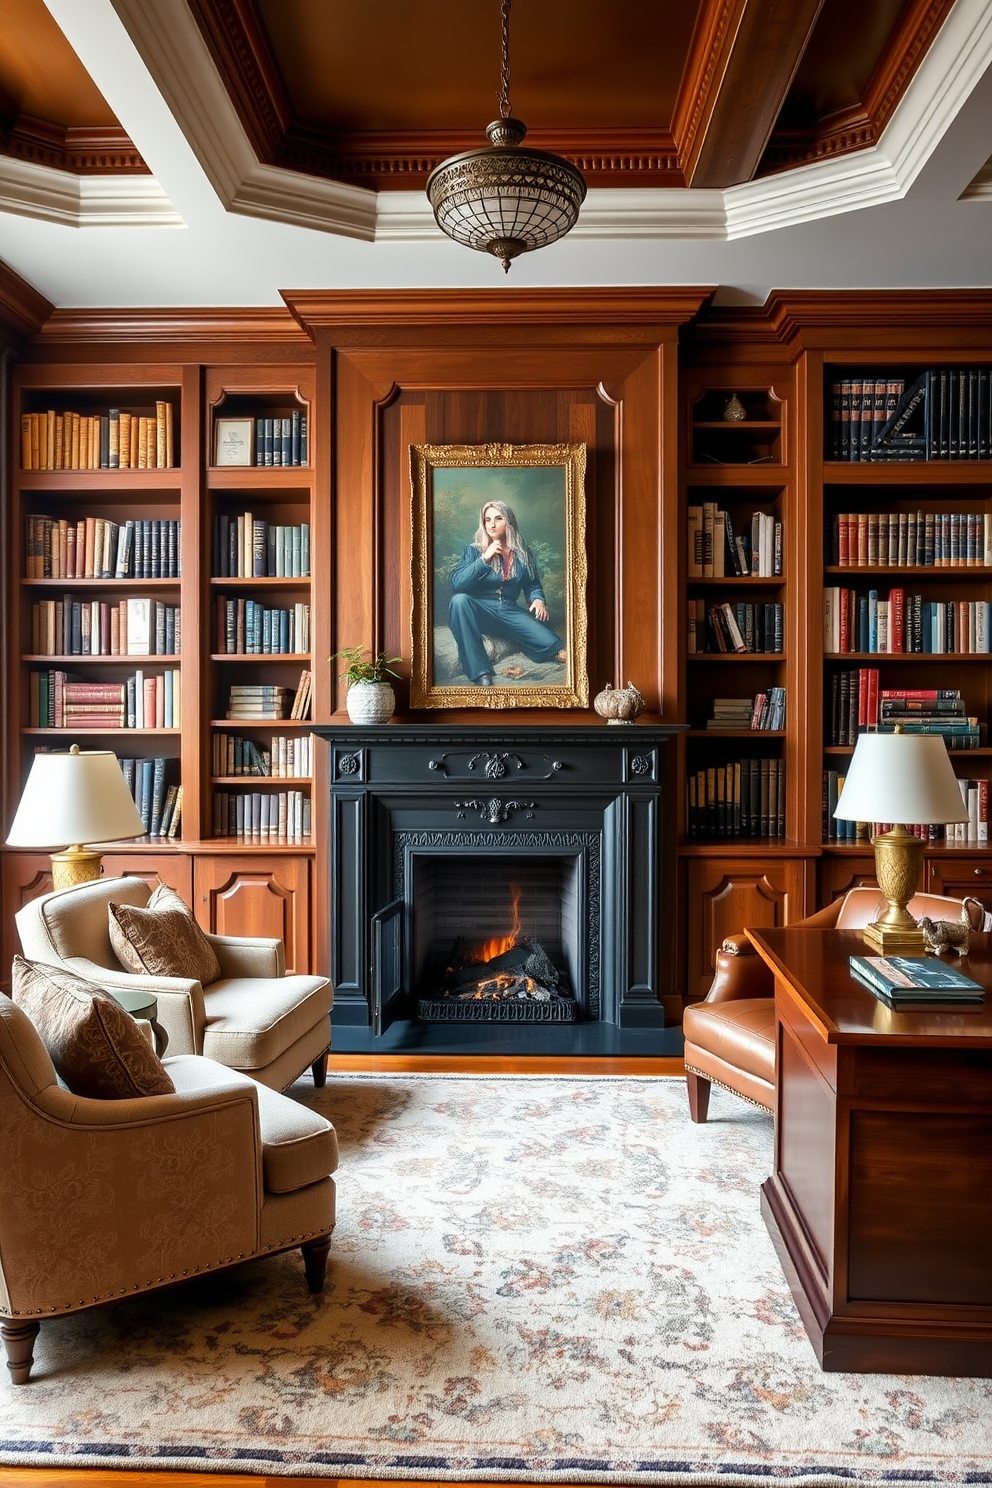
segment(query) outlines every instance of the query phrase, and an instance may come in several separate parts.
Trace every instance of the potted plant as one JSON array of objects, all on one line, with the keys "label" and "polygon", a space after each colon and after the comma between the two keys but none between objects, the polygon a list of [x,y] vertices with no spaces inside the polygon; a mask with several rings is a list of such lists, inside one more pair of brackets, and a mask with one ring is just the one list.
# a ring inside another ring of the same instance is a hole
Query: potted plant
[{"label": "potted plant", "polygon": [[356,724],[376,724],[388,721],[395,708],[395,694],[389,678],[399,676],[392,666],[402,658],[387,656],[383,651],[373,655],[367,647],[345,647],[329,659],[343,661],[346,667],[338,674],[348,682],[346,706],[351,721]]}]

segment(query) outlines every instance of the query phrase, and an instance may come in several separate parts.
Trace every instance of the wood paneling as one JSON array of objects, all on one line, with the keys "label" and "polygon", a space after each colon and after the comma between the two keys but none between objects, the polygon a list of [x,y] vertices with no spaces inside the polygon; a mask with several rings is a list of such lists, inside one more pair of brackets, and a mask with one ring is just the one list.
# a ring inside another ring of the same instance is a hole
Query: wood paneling
[{"label": "wood paneling", "polygon": [[229,856],[200,856],[195,859],[193,881],[196,916],[203,928],[212,933],[237,937],[263,936],[284,940],[287,974],[310,970],[310,863],[305,857]]}]

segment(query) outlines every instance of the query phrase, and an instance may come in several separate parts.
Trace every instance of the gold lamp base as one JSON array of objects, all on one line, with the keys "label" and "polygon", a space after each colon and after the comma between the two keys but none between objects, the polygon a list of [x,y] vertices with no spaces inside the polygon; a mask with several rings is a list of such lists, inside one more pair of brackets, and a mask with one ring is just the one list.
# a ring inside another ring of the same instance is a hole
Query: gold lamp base
[{"label": "gold lamp base", "polygon": [[889,832],[873,837],[877,881],[888,906],[876,921],[866,926],[863,935],[866,944],[879,955],[925,955],[924,935],[907,907],[919,885],[924,855],[924,842],[904,826],[896,825]]},{"label": "gold lamp base", "polygon": [[102,872],[102,853],[79,844],[68,847],[60,853],[51,855],[53,889],[60,890],[98,879]]}]

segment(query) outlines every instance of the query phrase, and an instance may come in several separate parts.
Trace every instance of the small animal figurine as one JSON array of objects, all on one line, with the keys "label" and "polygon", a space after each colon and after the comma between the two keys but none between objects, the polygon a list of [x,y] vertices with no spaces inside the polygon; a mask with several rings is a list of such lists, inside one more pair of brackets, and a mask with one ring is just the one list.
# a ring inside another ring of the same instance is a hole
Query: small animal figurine
[{"label": "small animal figurine", "polygon": [[934,920],[924,915],[919,922],[920,928],[923,932],[926,950],[932,954],[954,951],[960,956],[968,954],[970,943],[970,926],[966,918],[959,922],[941,919]]}]

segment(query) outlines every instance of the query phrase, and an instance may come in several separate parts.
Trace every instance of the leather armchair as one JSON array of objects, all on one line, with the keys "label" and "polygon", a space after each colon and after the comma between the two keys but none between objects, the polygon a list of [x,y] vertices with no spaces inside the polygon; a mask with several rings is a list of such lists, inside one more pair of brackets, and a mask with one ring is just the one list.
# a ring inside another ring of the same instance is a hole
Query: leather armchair
[{"label": "leather armchair", "polygon": [[168,1035],[168,1054],[198,1054],[244,1072],[271,1089],[284,1090],[310,1065],[316,1086],[325,1083],[333,996],[328,978],[314,975],[286,975],[284,948],[280,939],[207,936],[221,965],[221,978],[204,986],[197,980],[136,974],[122,967],[111,945],[107,908],[112,901],[144,908],[153,892],[143,878],[107,878],[44,895],[25,904],[14,917],[26,959],[63,966],[109,990],[127,989],[155,993],[158,1003],[158,1022]]},{"label": "leather armchair", "polygon": [[[716,954],[714,979],[704,1001],[688,1006],[683,1015],[684,1057],[691,1120],[706,1121],[711,1084],[716,1083],[761,1108],[775,1110],[775,1052],[774,977],[743,933],[727,937]],[[806,928],[863,928],[874,920],[884,903],[876,887],[852,888],[846,895],[797,923]],[[992,918],[976,899],[962,900],[921,893],[910,900],[909,909],[914,916],[959,920],[965,908],[973,929],[992,928]]]},{"label": "leather armchair", "polygon": [[[163,1062],[176,1088],[174,1094],[102,1100],[76,1096],[60,1085],[44,1043],[24,1010],[0,995],[0,1127],[4,1134],[5,1160],[0,1166],[0,1328],[13,1384],[28,1381],[40,1318],[58,1317],[267,1254],[300,1247],[311,1293],[322,1289],[335,1211],[336,1136],[332,1124],[300,1104],[206,1058],[185,1055]],[[86,1179],[67,1188],[66,1173]]]}]

